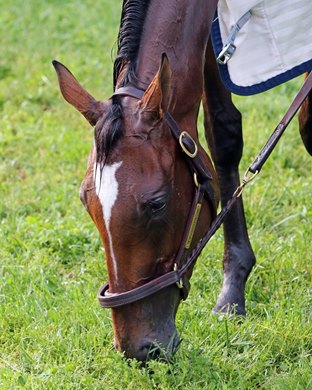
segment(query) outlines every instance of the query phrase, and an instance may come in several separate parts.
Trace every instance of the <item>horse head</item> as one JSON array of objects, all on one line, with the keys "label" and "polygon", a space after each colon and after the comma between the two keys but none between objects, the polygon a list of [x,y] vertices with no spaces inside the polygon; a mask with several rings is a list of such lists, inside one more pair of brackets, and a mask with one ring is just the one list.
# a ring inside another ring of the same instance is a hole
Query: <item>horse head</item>
[{"label": "horse head", "polygon": [[[68,69],[59,63],[53,62],[58,76],[61,91],[65,99],[84,115],[94,128],[95,140],[88,161],[88,168],[80,190],[81,200],[97,227],[105,248],[110,290],[105,295],[112,297],[134,290],[174,270],[189,218],[194,196],[195,187],[193,174],[189,168],[184,154],[164,118],[164,114],[169,111],[172,98],[172,91],[170,87],[170,66],[166,56],[163,56],[158,72],[144,91],[135,93],[118,91],[106,102],[98,101],[85,91]],[[126,304],[121,304],[112,308],[112,315],[116,348],[127,356],[142,360],[158,356],[163,349],[170,355],[179,343],[175,322],[175,317],[181,298],[181,290],[173,283],[147,296]],[[191,250],[204,234],[211,222],[217,196],[212,202],[203,199],[201,210],[189,245]],[[202,148],[196,144],[201,159],[209,172],[213,172],[211,183],[212,193],[216,191],[215,175],[208,157]],[[179,123],[192,134],[196,133],[196,122],[193,117],[179,118]],[[192,265],[184,277],[188,280],[191,276]]]}]

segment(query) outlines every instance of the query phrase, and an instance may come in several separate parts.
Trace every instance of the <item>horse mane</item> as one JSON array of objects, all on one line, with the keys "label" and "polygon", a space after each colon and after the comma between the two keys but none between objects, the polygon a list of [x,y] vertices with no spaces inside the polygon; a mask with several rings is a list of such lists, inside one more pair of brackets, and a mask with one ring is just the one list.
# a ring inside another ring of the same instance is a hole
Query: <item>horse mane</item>
[{"label": "horse mane", "polygon": [[118,37],[118,47],[117,56],[114,63],[114,89],[121,70],[126,64],[127,70],[120,83],[123,86],[136,80],[135,73],[137,55],[139,50],[141,37],[146,16],[150,2],[150,0],[143,0],[139,1],[135,0],[124,0],[122,8],[120,27]]},{"label": "horse mane", "polygon": [[[115,89],[118,77],[122,69],[126,68],[123,77],[120,82],[120,86],[124,86],[130,83],[135,84],[136,78],[135,72],[136,68],[136,62],[138,53],[145,20],[149,5],[151,0],[123,0],[120,25],[117,42],[118,44],[117,55],[114,63],[113,80]],[[96,157],[97,162],[103,166],[110,150],[123,135],[122,122],[122,108],[119,96],[113,96],[112,100],[112,104],[107,114],[99,120],[95,127],[95,135]]]}]

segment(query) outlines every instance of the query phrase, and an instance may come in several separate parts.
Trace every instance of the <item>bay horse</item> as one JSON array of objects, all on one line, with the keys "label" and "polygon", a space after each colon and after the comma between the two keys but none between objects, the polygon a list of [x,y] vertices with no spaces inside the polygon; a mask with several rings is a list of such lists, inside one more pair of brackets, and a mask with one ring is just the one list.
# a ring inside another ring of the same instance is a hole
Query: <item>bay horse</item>
[{"label": "bay horse", "polygon": [[[188,268],[182,278],[175,283],[170,278],[178,266],[182,266],[210,226],[215,215],[221,189],[221,204],[225,205],[239,184],[238,164],[241,158],[243,146],[241,116],[220,79],[209,39],[210,29],[218,0],[140,0],[123,0],[117,55],[114,65],[114,94],[106,102],[96,100],[78,82],[69,70],[57,61],[53,62],[64,98],[85,116],[94,129],[94,145],[88,158],[88,168],[80,189],[80,198],[97,227],[105,248],[109,282],[100,294],[104,306],[112,308],[115,347],[129,357],[143,361],[158,357],[164,348],[169,357],[179,344],[175,318],[180,301],[187,296],[194,263]],[[241,198],[224,221],[224,283],[213,311],[245,315],[244,291],[247,278],[256,260],[249,241]],[[197,119],[201,100],[203,104],[205,117],[205,134],[217,173],[198,140]],[[301,116],[301,132],[311,154],[311,97]],[[202,188],[201,200],[197,199]]]}]

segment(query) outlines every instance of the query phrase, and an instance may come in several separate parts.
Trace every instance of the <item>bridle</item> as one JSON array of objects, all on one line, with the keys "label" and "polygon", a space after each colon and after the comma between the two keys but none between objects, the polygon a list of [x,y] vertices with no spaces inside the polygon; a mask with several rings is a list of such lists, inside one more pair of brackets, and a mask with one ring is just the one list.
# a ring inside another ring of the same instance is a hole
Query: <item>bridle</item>
[{"label": "bridle", "polygon": [[[186,299],[190,289],[190,284],[186,274],[195,264],[198,257],[205,246],[220,226],[231,209],[241,195],[244,188],[260,171],[292,119],[309,93],[312,89],[312,71],[308,76],[283,117],[253,162],[248,168],[241,183],[216,217],[217,204],[211,184],[212,176],[205,166],[198,152],[197,144],[187,132],[181,130],[169,112],[163,113],[163,118],[169,127],[173,136],[179,143],[190,169],[194,176],[195,192],[180,247],[176,255],[173,270],[150,281],[143,285],[128,291],[119,293],[110,293],[108,283],[103,284],[98,293],[99,304],[104,308],[115,308],[138,301],[174,284],[180,289],[182,298]],[[201,240],[193,248],[193,235],[197,225],[204,197],[206,197],[211,207],[213,218],[213,222]],[[142,98],[144,91],[131,86],[116,89],[114,95],[130,96],[138,99]]]},{"label": "bridle", "polygon": [[[191,251],[194,233],[198,222],[204,198],[208,200],[212,214],[212,220],[216,218],[217,201],[211,183],[213,177],[203,162],[198,152],[198,147],[195,141],[188,132],[180,130],[178,125],[169,112],[163,112],[163,119],[170,129],[173,136],[181,147],[184,156],[194,178],[194,185],[195,189],[191,206],[184,231],[180,246],[175,257],[173,270],[131,290],[119,293],[109,293],[109,284],[105,283],[100,289],[98,293],[99,304],[104,308],[114,308],[126,305],[137,301],[147,297],[171,285],[176,285],[180,290],[182,299],[186,299],[190,289],[190,283],[187,277],[187,273],[194,265],[199,255],[205,244],[198,243],[196,251]],[[143,97],[144,91],[132,86],[118,88],[112,96],[126,96],[133,97],[139,100]]]}]

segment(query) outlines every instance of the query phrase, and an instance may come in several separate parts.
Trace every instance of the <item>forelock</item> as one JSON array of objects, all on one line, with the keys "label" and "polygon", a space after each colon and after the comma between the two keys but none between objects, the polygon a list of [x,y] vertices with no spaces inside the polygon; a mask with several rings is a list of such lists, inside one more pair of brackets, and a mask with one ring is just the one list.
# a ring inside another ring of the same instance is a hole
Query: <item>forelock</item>
[{"label": "forelock", "polygon": [[107,113],[100,118],[95,126],[95,136],[96,158],[96,162],[103,165],[111,149],[116,145],[117,141],[121,138],[123,134],[122,121],[122,108],[118,97],[113,97],[111,105]]}]

